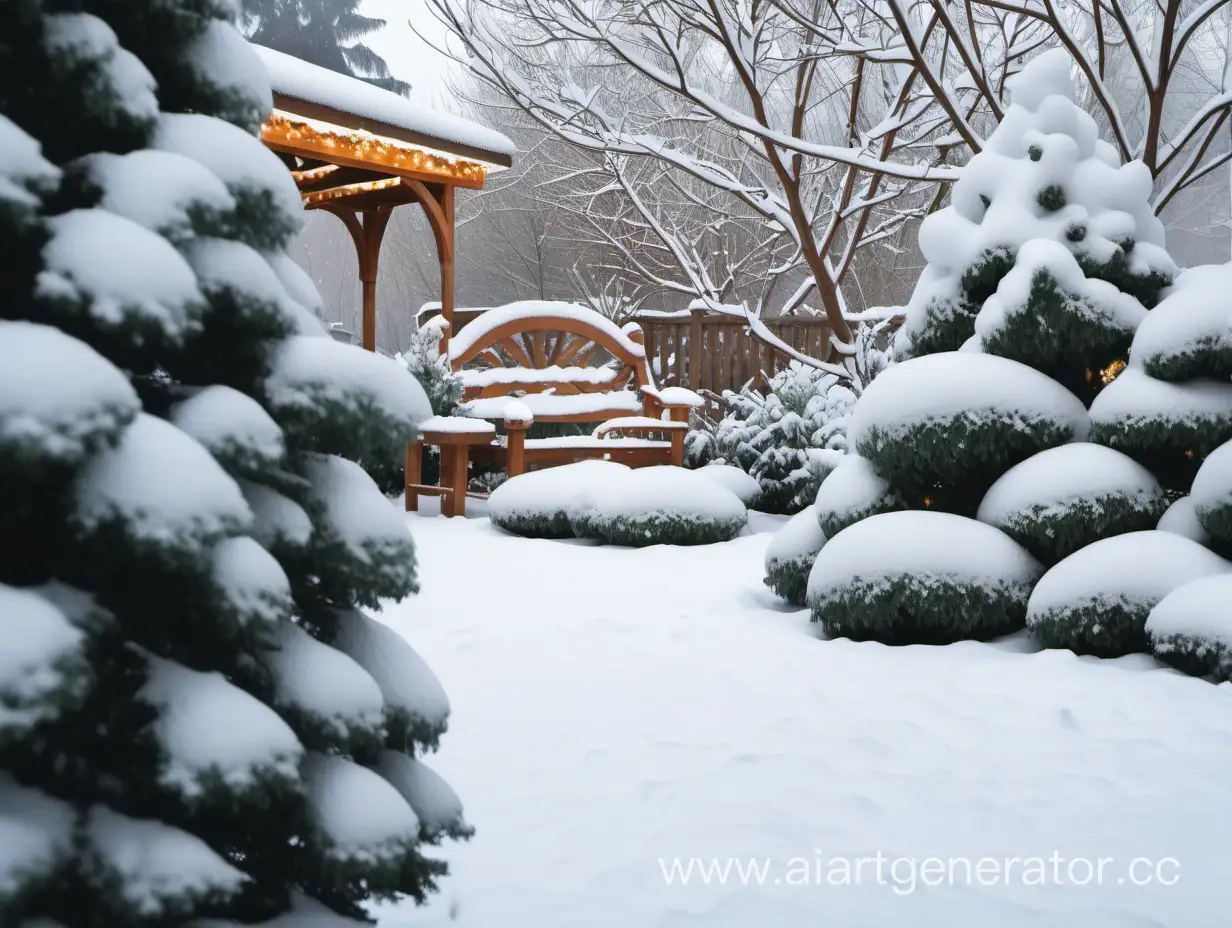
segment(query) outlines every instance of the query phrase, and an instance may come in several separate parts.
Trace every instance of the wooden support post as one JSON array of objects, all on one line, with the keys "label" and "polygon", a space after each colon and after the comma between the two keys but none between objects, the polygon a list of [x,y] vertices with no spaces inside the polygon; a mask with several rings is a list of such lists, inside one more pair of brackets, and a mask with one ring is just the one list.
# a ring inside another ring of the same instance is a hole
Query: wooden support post
[{"label": "wooden support post", "polygon": [[[465,513],[468,479],[468,447],[464,444],[459,445],[445,445],[441,446],[442,456],[442,486],[447,486],[450,491],[445,497],[445,502],[448,508],[443,510],[445,515],[463,517]],[[450,450],[448,462],[444,461],[446,447]]]},{"label": "wooden support post", "polygon": [[436,241],[440,271],[442,315],[449,324],[449,333],[453,332],[455,292],[455,191],[453,186],[445,184],[426,184],[412,179],[405,183],[413,191],[424,211]]},{"label": "wooden support post", "polygon": [[393,209],[392,205],[384,205],[358,214],[353,210],[340,205],[331,205],[322,207],[342,220],[351,236],[356,249],[362,288],[362,341],[364,349],[376,351],[376,300],[380,253],[381,246]]},{"label": "wooden support post", "polygon": [[506,460],[506,473],[509,478],[515,477],[525,472],[525,441],[528,424],[523,422],[517,422],[506,420],[505,424],[507,435]]},{"label": "wooden support post", "polygon": [[705,310],[701,308],[692,309],[688,349],[688,388],[695,391],[702,389],[701,374],[703,359],[703,318],[705,314]]},{"label": "wooden support post", "polygon": [[416,440],[408,445],[405,458],[405,468],[404,472],[405,486],[405,510],[409,512],[418,510],[419,493],[417,487],[421,484],[423,475],[422,468],[423,445],[422,440]]},{"label": "wooden support post", "polygon": [[686,431],[681,429],[672,429],[669,436],[671,443],[671,463],[678,467],[683,466],[684,446]]}]

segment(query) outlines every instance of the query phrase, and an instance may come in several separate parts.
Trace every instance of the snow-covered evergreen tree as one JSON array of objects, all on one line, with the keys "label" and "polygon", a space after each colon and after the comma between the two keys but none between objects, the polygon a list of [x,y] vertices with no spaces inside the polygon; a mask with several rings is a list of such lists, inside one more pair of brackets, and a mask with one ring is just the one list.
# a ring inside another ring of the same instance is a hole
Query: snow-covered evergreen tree
[{"label": "snow-covered evergreen tree", "polygon": [[263,67],[234,27],[235,0],[13,0],[0,7],[0,566],[0,613],[8,625],[0,658],[0,906],[5,925],[164,926],[206,918],[259,922],[293,909],[319,925],[351,923],[368,899],[427,893],[445,865],[423,853],[423,843],[467,832],[453,793],[420,761],[445,729],[449,703],[432,673],[401,638],[361,610],[415,591],[415,559],[405,523],[355,461],[403,448],[428,410],[423,393],[396,363],[330,340],[312,312],[318,296],[285,252],[303,220],[297,189],[280,162],[254,135],[272,100]]},{"label": "snow-covered evergreen tree", "polygon": [[848,441],[858,458],[823,482],[816,508],[827,541],[817,557],[809,585],[814,617],[832,633],[894,641],[941,641],[1000,634],[1023,626],[1033,585],[1045,568],[1099,538],[1155,527],[1168,499],[1149,470],[1120,452],[1086,443],[1092,428],[1086,407],[1125,362],[1134,333],[1176,271],[1149,203],[1151,179],[1141,163],[1120,164],[1112,147],[1098,139],[1094,121],[1075,104],[1068,55],[1054,50],[1039,56],[1011,81],[1012,105],[980,154],[973,158],[952,190],[952,204],[923,222],[919,242],[929,264],[911,301],[896,350],[901,360],[866,388],[848,422]]},{"label": "snow-covered evergreen tree", "polygon": [[841,461],[846,445],[846,420],[857,397],[853,390],[833,376],[794,361],[770,380],[766,393],[751,389],[724,394],[727,412],[712,430],[692,432],[687,443],[687,462],[693,467],[720,460],[740,467],[759,481],[763,491],[757,508],[767,512],[795,514],[811,504],[822,479]]}]

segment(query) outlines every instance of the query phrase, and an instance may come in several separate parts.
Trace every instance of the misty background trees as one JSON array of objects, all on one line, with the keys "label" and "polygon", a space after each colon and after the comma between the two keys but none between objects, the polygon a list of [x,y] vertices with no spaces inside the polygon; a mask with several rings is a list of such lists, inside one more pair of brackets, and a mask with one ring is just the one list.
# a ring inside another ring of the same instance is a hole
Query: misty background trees
[{"label": "misty background trees", "polygon": [[[1228,68],[1229,0],[1151,4],[1130,0],[984,0],[977,2],[874,0],[687,0],[581,4],[572,0],[426,0],[427,11],[450,32],[443,50],[456,57],[452,109],[509,134],[522,151],[513,170],[490,176],[488,190],[459,197],[458,303],[480,307],[529,298],[578,300],[616,316],[640,307],[679,310],[693,301],[745,304],[761,316],[810,311],[830,315],[839,353],[849,349],[843,322],[866,308],[905,303],[922,266],[914,239],[920,219],[947,203],[952,181],[992,130],[1007,104],[1006,81],[1042,49],[1063,46],[1074,62],[1081,103],[1124,159],[1142,158],[1155,178],[1154,208],[1168,229],[1169,248],[1182,266],[1228,259],[1231,77]],[[390,352],[406,347],[416,309],[438,296],[432,237],[417,210],[398,210],[386,240],[378,309],[378,344]],[[301,238],[297,255],[321,288],[332,317],[354,329],[360,300],[355,261],[345,231],[331,217],[316,215]]]}]

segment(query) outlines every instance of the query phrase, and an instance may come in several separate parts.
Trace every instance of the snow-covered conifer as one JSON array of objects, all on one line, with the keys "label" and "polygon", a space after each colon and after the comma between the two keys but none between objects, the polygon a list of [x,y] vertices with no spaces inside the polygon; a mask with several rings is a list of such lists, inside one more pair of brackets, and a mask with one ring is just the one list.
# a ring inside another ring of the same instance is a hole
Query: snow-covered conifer
[{"label": "snow-covered conifer", "polygon": [[[1054,49],[1035,58],[1011,81],[1012,104],[980,153],[974,156],[953,188],[951,204],[922,223],[919,245],[929,263],[910,302],[895,350],[900,360],[865,389],[849,419],[846,439],[858,457],[829,475],[819,491],[817,510],[827,541],[814,566],[809,595],[815,618],[833,632],[890,641],[937,641],[996,635],[1023,625],[1030,590],[1044,569],[1100,538],[1153,528],[1169,503],[1164,489],[1149,469],[1120,451],[1086,443],[1104,440],[1086,408],[1116,388],[1105,386],[1124,365],[1137,330],[1177,272],[1164,247],[1163,229],[1150,207],[1150,174],[1140,162],[1122,165],[1111,146],[1099,139],[1096,124],[1076,103],[1067,53]],[[948,521],[907,518],[903,508],[949,512]],[[857,555],[874,558],[865,572],[847,570]],[[902,553],[900,568],[877,551]]]},{"label": "snow-covered conifer", "polygon": [[332,341],[313,316],[319,299],[285,252],[303,221],[299,193],[283,164],[254,134],[272,105],[265,70],[233,25],[236,0],[87,0],[69,5],[16,0],[0,6],[0,495],[0,615],[12,625],[0,650],[0,904],[5,924],[165,926],[209,919],[252,924],[295,911],[346,924],[374,897],[423,896],[446,867],[423,852],[423,843],[467,832],[456,798],[420,761],[444,732],[449,704],[431,671],[394,633],[357,610],[415,591],[415,558],[404,521],[355,462],[401,451],[429,410],[421,389],[395,362]]}]

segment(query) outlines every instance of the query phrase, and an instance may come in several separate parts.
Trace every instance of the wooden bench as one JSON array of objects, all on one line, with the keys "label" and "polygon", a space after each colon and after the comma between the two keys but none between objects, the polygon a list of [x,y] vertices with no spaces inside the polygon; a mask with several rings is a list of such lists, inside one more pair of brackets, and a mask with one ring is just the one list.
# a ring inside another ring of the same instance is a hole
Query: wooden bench
[{"label": "wooden bench", "polygon": [[[442,329],[442,348],[462,380],[464,392],[458,415],[505,424],[505,438],[471,448],[471,460],[501,465],[510,477],[531,469],[602,457],[632,466],[681,464],[690,411],[704,402],[695,394],[679,387],[656,390],[651,377],[641,328],[635,322],[621,328],[595,311],[573,304],[535,301],[486,310],[450,338],[444,319],[431,321]],[[535,423],[593,423],[597,426],[590,435],[528,439],[525,432]]]}]

